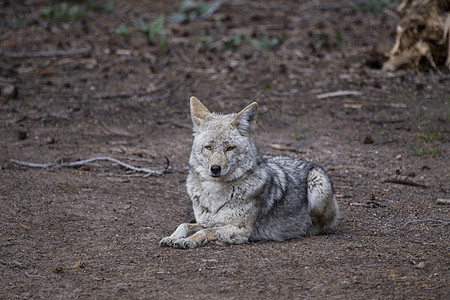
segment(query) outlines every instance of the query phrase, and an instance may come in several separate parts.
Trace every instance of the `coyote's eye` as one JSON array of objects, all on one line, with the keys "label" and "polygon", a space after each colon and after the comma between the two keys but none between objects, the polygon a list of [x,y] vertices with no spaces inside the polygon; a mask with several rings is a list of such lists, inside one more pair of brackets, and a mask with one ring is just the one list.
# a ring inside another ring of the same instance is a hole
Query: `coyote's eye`
[{"label": "coyote's eye", "polygon": [[229,146],[225,148],[225,151],[231,151],[235,149],[237,147],[235,146]]},{"label": "coyote's eye", "polygon": [[209,151],[211,151],[212,147],[209,145],[207,145],[203,147],[205,148],[205,149]]}]

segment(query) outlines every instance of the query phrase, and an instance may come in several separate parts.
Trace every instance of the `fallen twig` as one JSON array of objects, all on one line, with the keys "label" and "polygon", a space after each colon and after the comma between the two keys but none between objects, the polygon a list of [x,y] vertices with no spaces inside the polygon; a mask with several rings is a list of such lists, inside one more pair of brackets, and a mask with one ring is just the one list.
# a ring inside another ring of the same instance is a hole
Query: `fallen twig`
[{"label": "fallen twig", "polygon": [[318,99],[322,99],[334,97],[344,96],[348,96],[352,95],[353,96],[357,96],[362,95],[362,93],[358,91],[344,90],[340,90],[338,91],[325,93],[317,95],[316,96],[315,98]]},{"label": "fallen twig", "polygon": [[386,205],[382,203],[372,200],[370,200],[365,203],[357,202],[351,202],[350,205],[354,207],[361,206],[372,208],[379,207],[386,207]]},{"label": "fallen twig", "polygon": [[12,52],[6,51],[0,52],[0,56],[12,58],[22,58],[43,57],[63,56],[70,55],[85,54],[90,52],[93,50],[90,48],[81,48],[77,49],[59,50],[49,51],[45,51],[25,52],[27,51],[19,52]]},{"label": "fallen twig", "polygon": [[77,161],[65,163],[52,163],[42,164],[30,162],[26,162],[13,159],[11,161],[16,164],[23,166],[37,168],[54,168],[69,167],[73,167],[82,166],[91,163],[95,161],[109,161],[117,164],[127,169],[131,170],[135,172],[139,172],[146,173],[144,177],[156,175],[160,175],[164,174],[167,170],[169,166],[169,161],[166,156],[167,167],[163,170],[154,170],[146,168],[136,167],[133,166],[116,159],[109,157],[94,157],[84,160]]},{"label": "fallen twig", "polygon": [[298,150],[295,147],[285,146],[278,144],[272,143],[274,144],[269,144],[269,148],[270,147],[273,149],[283,151],[291,151],[295,152]]},{"label": "fallen twig", "polygon": [[329,3],[321,4],[315,4],[314,7],[317,10],[337,10],[347,8],[353,8],[357,5],[362,3],[364,2],[360,0],[358,1],[346,1]]},{"label": "fallen twig", "polygon": [[102,99],[121,98],[128,98],[132,96],[143,96],[148,94],[149,93],[145,91],[143,92],[129,91],[131,92],[122,92],[110,94],[111,93],[98,93],[92,96],[92,99]]},{"label": "fallen twig", "polygon": [[31,274],[27,271],[24,272],[24,273],[27,277],[34,278],[48,278],[48,276],[40,275]]},{"label": "fallen twig", "polygon": [[450,199],[448,199],[438,198],[436,203],[442,205],[450,205]]},{"label": "fallen twig", "polygon": [[429,287],[423,288],[426,290],[433,290],[438,289],[442,287],[442,284],[440,284],[438,285],[433,287]]},{"label": "fallen twig", "polygon": [[441,220],[437,219],[424,219],[422,220],[416,220],[407,222],[406,225],[411,224],[415,225],[416,224],[428,222],[431,222],[440,223],[445,226],[446,225],[450,224],[450,222],[448,221]]},{"label": "fallen twig", "polygon": [[430,186],[424,185],[426,184],[416,182],[411,179],[410,177],[402,175],[395,175],[384,180],[383,182],[393,183],[407,185],[418,187],[427,188]]},{"label": "fallen twig", "polygon": [[374,201],[375,200],[370,200],[367,202],[367,206],[370,207],[378,207],[376,206],[381,207],[386,207],[387,205],[380,202]]}]

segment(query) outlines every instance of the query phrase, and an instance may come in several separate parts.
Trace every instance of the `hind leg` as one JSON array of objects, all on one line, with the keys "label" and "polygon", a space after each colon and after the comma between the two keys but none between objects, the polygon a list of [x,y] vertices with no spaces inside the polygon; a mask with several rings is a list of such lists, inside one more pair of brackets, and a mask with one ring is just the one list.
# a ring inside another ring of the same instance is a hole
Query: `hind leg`
[{"label": "hind leg", "polygon": [[310,213],[313,223],[311,230],[311,234],[316,234],[320,232],[324,229],[332,228],[336,225],[339,213],[337,203],[334,195],[333,194],[333,190],[331,182],[325,171],[319,168],[313,168],[309,173],[307,179],[307,196],[309,205]]}]

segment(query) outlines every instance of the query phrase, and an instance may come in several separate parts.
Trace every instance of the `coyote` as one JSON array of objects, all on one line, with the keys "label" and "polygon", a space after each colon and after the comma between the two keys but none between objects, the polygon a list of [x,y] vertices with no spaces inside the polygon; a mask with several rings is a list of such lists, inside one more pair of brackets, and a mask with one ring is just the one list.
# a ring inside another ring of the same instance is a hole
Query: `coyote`
[{"label": "coyote", "polygon": [[187,192],[192,202],[196,223],[185,223],[180,225],[173,234],[162,239],[158,245],[179,248],[196,248],[213,241],[221,245],[246,243],[252,241],[270,240],[281,241],[298,237],[317,234],[336,225],[339,213],[331,182],[325,171],[311,162],[280,156],[266,158],[258,154],[253,139],[258,106],[255,101],[236,114],[223,114],[211,113],[196,97],[190,97],[191,116],[193,123],[194,139],[189,162],[190,170],[187,179]]}]

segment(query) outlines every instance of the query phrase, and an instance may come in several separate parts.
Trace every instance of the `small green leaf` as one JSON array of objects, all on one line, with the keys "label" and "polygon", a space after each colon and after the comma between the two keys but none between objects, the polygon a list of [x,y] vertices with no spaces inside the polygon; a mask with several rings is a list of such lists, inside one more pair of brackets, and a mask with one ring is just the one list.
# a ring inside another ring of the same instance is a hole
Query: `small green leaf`
[{"label": "small green leaf", "polygon": [[158,35],[161,34],[162,30],[163,30],[165,18],[164,15],[162,15],[158,17],[158,18],[151,22],[150,26],[150,30],[154,35]]},{"label": "small green leaf", "polygon": [[28,22],[28,21],[27,17],[23,16],[24,17],[17,17],[15,20],[15,24],[17,27],[21,27],[26,25]]},{"label": "small green leaf", "polygon": [[180,23],[181,23],[187,20],[188,16],[184,13],[174,13],[170,15],[170,19],[175,22]]},{"label": "small green leaf", "polygon": [[49,6],[50,7],[46,7],[41,10],[41,16],[44,20],[48,20],[52,19],[55,15],[55,10],[54,8]]},{"label": "small green leaf", "polygon": [[192,0],[183,0],[180,5],[179,10],[181,12],[185,12],[192,9],[196,7],[198,5]]},{"label": "small green leaf", "polygon": [[141,33],[146,33],[149,29],[148,30],[148,26],[144,20],[141,19],[137,22],[139,22],[139,31],[143,32]]},{"label": "small green leaf", "polygon": [[130,38],[128,28],[123,24],[122,24],[116,29],[116,33],[120,35],[125,43],[128,43]]},{"label": "small green leaf", "polygon": [[68,3],[66,2],[62,2],[56,12],[56,15],[59,17],[64,17],[68,15],[69,7]]},{"label": "small green leaf", "polygon": [[67,14],[69,18],[73,21],[78,21],[82,19],[85,15],[85,11],[84,7],[77,5],[71,6],[68,10]]},{"label": "small green leaf", "polygon": [[106,13],[110,14],[114,12],[115,8],[115,2],[113,0],[109,0],[111,1],[106,2],[104,6],[104,11],[105,9]]}]

